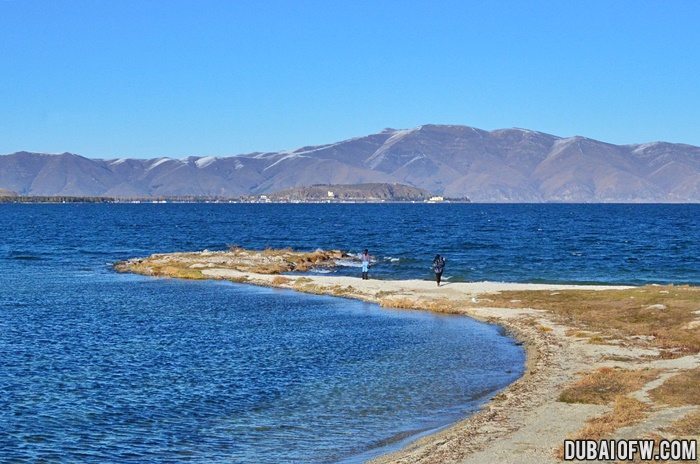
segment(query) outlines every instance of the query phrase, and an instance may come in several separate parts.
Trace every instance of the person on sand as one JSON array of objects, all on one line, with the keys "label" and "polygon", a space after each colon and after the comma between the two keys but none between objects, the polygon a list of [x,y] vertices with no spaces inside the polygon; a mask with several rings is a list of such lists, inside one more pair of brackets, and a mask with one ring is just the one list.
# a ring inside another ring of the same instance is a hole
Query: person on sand
[{"label": "person on sand", "polygon": [[361,261],[362,269],[362,279],[364,280],[368,280],[368,271],[370,263],[371,256],[369,254],[368,249],[365,249],[361,255],[360,257]]},{"label": "person on sand", "polygon": [[446,262],[446,259],[438,254],[437,254],[434,259],[432,263],[432,268],[435,274],[437,285],[439,287],[441,282],[441,278],[443,273]]}]

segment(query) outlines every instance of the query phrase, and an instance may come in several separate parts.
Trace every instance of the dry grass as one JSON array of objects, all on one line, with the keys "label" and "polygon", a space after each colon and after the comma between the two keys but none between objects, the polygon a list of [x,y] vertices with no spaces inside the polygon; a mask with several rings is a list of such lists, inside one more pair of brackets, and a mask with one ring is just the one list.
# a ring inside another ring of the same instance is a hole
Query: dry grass
[{"label": "dry grass", "polygon": [[[700,352],[700,327],[693,328],[692,321],[697,320],[698,315],[693,312],[700,309],[700,287],[682,286],[647,286],[624,290],[606,290],[602,291],[574,290],[556,292],[542,291],[510,291],[491,296],[494,300],[491,306],[508,307],[528,307],[547,310],[559,316],[566,325],[601,333],[594,343],[605,343],[606,337],[621,338],[637,335],[647,336],[646,340],[636,340],[635,344],[643,344],[664,349],[674,349],[676,355]],[[520,300],[516,304],[512,300]]]},{"label": "dry grass", "polygon": [[284,256],[288,254],[293,253],[293,250],[289,247],[281,249],[276,249],[270,248],[268,247],[261,252],[259,253],[266,257],[275,257]]},{"label": "dry grass", "polygon": [[677,436],[700,436],[700,410],[696,410],[689,413],[680,419],[674,422],[668,427],[662,430],[665,432],[669,432]]},{"label": "dry grass", "polygon": [[[614,397],[613,410],[600,416],[594,417],[588,420],[582,429],[567,438],[577,440],[583,439],[600,440],[611,436],[614,432],[620,428],[638,423],[645,419],[651,406],[638,400],[622,395]],[[563,460],[564,452],[563,445],[557,448],[555,456]]]},{"label": "dry grass", "polygon": [[602,438],[609,437],[613,432],[622,427],[632,425],[641,421],[647,416],[650,406],[636,399],[630,398],[626,396],[619,396],[615,398],[612,411],[603,415],[588,420],[586,424],[577,434],[576,439],[594,439],[598,440]]},{"label": "dry grass", "polygon": [[121,272],[132,272],[148,275],[158,275],[183,278],[202,278],[201,274],[181,272],[180,268],[206,268],[229,269],[238,271],[272,275],[295,271],[306,271],[319,267],[334,267],[336,260],[344,256],[342,252],[336,250],[326,251],[319,250],[311,252],[296,252],[289,248],[283,249],[268,249],[260,251],[246,250],[233,245],[227,252],[174,253],[166,255],[153,255],[147,258],[126,261],[115,264],[115,269]]},{"label": "dry grass", "polygon": [[127,267],[122,263],[118,263],[115,267],[118,271],[123,272],[129,271],[144,275],[185,279],[200,280],[205,278],[200,269],[192,269],[186,264],[177,261],[165,260],[161,260],[156,263],[150,263],[145,260],[139,260],[132,263]]},{"label": "dry grass", "polygon": [[290,267],[287,263],[281,262],[263,262],[256,266],[253,267],[248,271],[260,274],[278,274],[291,271]]},{"label": "dry grass", "polygon": [[580,379],[562,391],[559,397],[559,401],[570,403],[601,404],[608,404],[620,395],[624,395],[638,390],[647,383],[657,377],[658,371],[652,369],[630,370],[605,367],[586,374]]},{"label": "dry grass", "polygon": [[668,379],[660,386],[654,389],[649,392],[652,399],[656,402],[673,406],[694,405],[700,405],[700,368],[684,371]]},{"label": "dry grass", "polygon": [[396,294],[396,292],[392,291],[387,291],[381,290],[377,292],[376,291],[375,297],[379,300],[383,299]]},{"label": "dry grass", "polygon": [[284,285],[288,284],[293,281],[292,280],[292,279],[286,277],[280,276],[275,276],[270,282],[274,285]]},{"label": "dry grass", "polygon": [[325,295],[329,294],[330,287],[306,283],[308,284],[295,285],[294,289],[305,293],[321,295]]},{"label": "dry grass", "polygon": [[460,309],[461,305],[455,301],[444,298],[425,300],[419,309],[425,309],[434,312],[444,313],[451,314],[457,314],[461,312]]},{"label": "dry grass", "polygon": [[401,309],[418,309],[417,300],[411,298],[403,297],[385,297],[379,299],[379,303],[381,307],[385,307]]},{"label": "dry grass", "polygon": [[445,298],[435,298],[431,299],[425,298],[414,298],[398,296],[391,296],[387,297],[378,297],[380,306],[384,307],[400,309],[408,309],[427,310],[433,312],[452,314],[460,313],[460,304],[452,300]]}]

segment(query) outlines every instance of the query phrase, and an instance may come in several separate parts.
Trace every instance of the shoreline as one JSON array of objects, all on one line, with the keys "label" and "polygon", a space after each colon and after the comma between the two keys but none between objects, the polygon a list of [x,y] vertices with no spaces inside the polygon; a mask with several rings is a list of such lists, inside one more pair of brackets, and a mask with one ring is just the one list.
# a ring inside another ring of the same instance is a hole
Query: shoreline
[{"label": "shoreline", "polygon": [[[447,282],[439,288],[430,280],[362,280],[357,277],[318,275],[295,276],[257,273],[246,268],[239,270],[221,261],[222,252],[195,253],[160,255],[118,263],[115,267],[118,271],[168,277],[220,280],[356,299],[390,307],[465,315],[480,321],[498,325],[523,344],[526,352],[525,370],[521,377],[502,390],[468,417],[410,442],[400,449],[370,460],[374,463],[430,463],[437,462],[464,463],[517,462],[521,463],[558,462],[557,451],[565,439],[574,435],[593,419],[610,411],[610,404],[561,402],[560,395],[585,372],[602,368],[629,370],[652,369],[663,373],[630,394],[652,404],[647,393],[675,374],[700,368],[700,356],[697,352],[675,357],[664,356],[664,351],[632,336],[622,343],[594,343],[592,337],[584,334],[586,328],[573,321],[563,319],[543,309],[535,309],[518,299],[500,301],[499,296],[509,292],[557,295],[567,292],[601,292],[635,290],[640,287],[620,286],[536,284],[485,282],[459,283]],[[698,407],[690,405],[670,407],[654,405],[652,414],[642,423],[625,424],[613,432],[615,437],[657,434],[688,414],[697,414]],[[265,252],[242,252],[258,257]]]}]

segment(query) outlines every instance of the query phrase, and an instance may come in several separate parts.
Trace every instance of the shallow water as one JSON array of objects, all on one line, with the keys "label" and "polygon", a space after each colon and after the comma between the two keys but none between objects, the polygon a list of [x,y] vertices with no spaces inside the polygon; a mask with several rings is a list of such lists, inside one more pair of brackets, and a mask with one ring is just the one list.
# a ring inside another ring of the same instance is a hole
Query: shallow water
[{"label": "shallow water", "polygon": [[[498,328],[465,318],[406,311],[393,311],[356,301],[226,283],[165,280],[113,273],[109,264],[116,259],[164,250],[211,247],[226,228],[210,226],[197,205],[175,205],[163,210],[149,206],[79,205],[32,205],[0,209],[0,431],[0,456],[6,461],[115,462],[350,462],[384,451],[399,438],[437,427],[464,416],[523,372],[524,351]],[[249,219],[249,226],[262,233],[261,221]]]}]

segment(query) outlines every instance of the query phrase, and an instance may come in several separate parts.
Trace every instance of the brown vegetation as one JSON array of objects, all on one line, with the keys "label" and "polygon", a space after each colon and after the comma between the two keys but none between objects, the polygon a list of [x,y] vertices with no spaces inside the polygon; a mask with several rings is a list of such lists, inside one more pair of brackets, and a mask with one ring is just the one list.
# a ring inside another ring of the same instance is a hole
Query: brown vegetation
[{"label": "brown vegetation", "polygon": [[510,291],[490,296],[494,300],[490,306],[513,308],[518,307],[528,307],[550,311],[560,317],[563,323],[576,327],[583,335],[582,328],[598,333],[591,336],[591,343],[606,343],[610,338],[621,339],[635,335],[635,345],[645,344],[654,347],[669,350],[675,355],[679,355],[700,352],[700,326],[694,323],[700,318],[696,312],[700,307],[700,288],[688,286],[646,286],[631,289],[595,291],[581,290],[568,290],[555,292],[545,291]]},{"label": "brown vegetation", "polygon": [[[261,274],[278,274],[295,271],[303,272],[320,267],[334,267],[336,260],[344,256],[342,252],[335,250],[329,251],[297,252],[288,248],[279,250],[269,249],[258,251],[246,250],[233,245],[228,251],[222,252],[174,253],[166,255],[153,255],[147,258],[127,260],[116,264],[115,268],[122,272],[133,272],[148,275],[158,275],[183,278],[202,278],[201,269],[210,268],[224,269]],[[190,269],[197,272],[183,272],[182,269]]]},{"label": "brown vegetation", "polygon": [[293,281],[292,280],[292,279],[286,277],[280,276],[275,276],[271,281],[273,285],[285,285]]},{"label": "brown vegetation", "polygon": [[[594,417],[586,421],[585,426],[574,434],[568,437],[571,439],[578,440],[582,439],[599,440],[609,437],[619,428],[635,424],[640,422],[647,417],[650,406],[638,400],[622,395],[615,397],[612,411],[599,416]],[[562,445],[557,450],[555,454],[559,459],[563,459],[564,450]]]},{"label": "brown vegetation", "polygon": [[660,386],[650,391],[650,395],[655,402],[661,403],[673,406],[692,405],[700,405],[700,367],[695,369],[684,371],[668,379]]},{"label": "brown vegetation", "polygon": [[613,410],[608,413],[593,418],[587,421],[586,425],[577,433],[575,439],[594,439],[598,440],[609,436],[620,427],[628,426],[639,422],[645,418],[650,408],[648,404],[644,403],[639,400],[620,395],[616,397],[613,406]]},{"label": "brown vegetation", "polygon": [[460,313],[460,304],[456,301],[445,298],[414,298],[395,296],[378,297],[380,306],[384,307],[400,309],[413,309],[426,310],[434,312],[453,314]]},{"label": "brown vegetation", "polygon": [[570,403],[601,404],[607,404],[620,395],[624,395],[637,390],[657,376],[658,372],[652,369],[630,370],[605,367],[586,374],[580,379],[562,391],[559,397],[559,401]]},{"label": "brown vegetation", "polygon": [[700,435],[700,410],[696,410],[691,412],[674,422],[667,428],[663,430],[669,432],[677,436],[696,436]]}]

